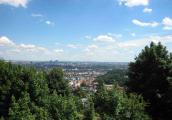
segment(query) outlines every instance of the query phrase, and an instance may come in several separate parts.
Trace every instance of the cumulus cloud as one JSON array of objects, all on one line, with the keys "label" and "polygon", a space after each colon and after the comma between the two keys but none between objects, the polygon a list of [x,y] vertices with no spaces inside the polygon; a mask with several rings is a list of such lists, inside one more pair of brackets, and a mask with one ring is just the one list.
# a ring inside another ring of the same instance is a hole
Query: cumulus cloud
[{"label": "cumulus cloud", "polygon": [[166,30],[172,30],[172,27],[168,26],[164,26],[163,29]]},{"label": "cumulus cloud", "polygon": [[[108,60],[115,61],[124,61],[133,60],[133,59],[139,52],[144,46],[149,45],[152,41],[156,43],[160,42],[165,45],[172,45],[172,35],[159,36],[157,35],[151,35],[146,37],[136,38],[129,40],[117,39],[116,42],[105,44],[101,44],[96,43],[92,45],[87,46],[84,50],[86,57],[87,57],[92,60],[99,59],[97,60],[101,59],[105,60],[110,61]],[[97,46],[96,48],[97,44],[99,45],[98,48]],[[96,49],[91,49],[91,48],[95,48]],[[106,54],[104,55],[106,56],[102,56],[102,55]],[[100,57],[101,55],[101,58]]]},{"label": "cumulus cloud", "polygon": [[47,23],[45,24],[52,26],[56,25],[55,24],[54,22],[48,20],[44,22]]},{"label": "cumulus cloud", "polygon": [[135,37],[137,35],[135,33],[131,33],[131,36]]},{"label": "cumulus cloud", "polygon": [[0,46],[11,46],[15,45],[13,41],[11,41],[8,37],[4,36],[3,36],[1,37],[0,38]]},{"label": "cumulus cloud", "polygon": [[163,26],[164,25],[163,29],[166,30],[172,30],[172,19],[168,17],[165,17],[162,21]]},{"label": "cumulus cloud", "polygon": [[89,45],[88,48],[91,49],[97,49],[99,47],[97,45],[93,44],[91,45]]},{"label": "cumulus cloud", "polygon": [[92,52],[98,48],[98,46],[94,44],[90,44],[92,45],[88,45],[85,49],[84,51],[88,52]]},{"label": "cumulus cloud", "polygon": [[0,0],[0,4],[4,4],[9,5],[16,7],[20,7],[19,6],[23,7],[27,7],[27,2],[28,4],[29,0]]},{"label": "cumulus cloud", "polygon": [[[0,57],[2,57],[9,60],[15,60],[13,59],[18,60],[46,60],[44,59],[48,60],[54,57],[55,58],[56,56],[54,55],[56,55],[54,51],[40,46],[38,45],[31,44],[27,44],[21,43],[23,44],[18,44],[13,41],[9,38],[5,36],[1,36],[3,37],[0,37],[0,50],[2,53],[1,55],[0,53]],[[44,57],[47,56],[49,57]]]},{"label": "cumulus cloud", "polygon": [[160,42],[164,44],[171,43],[172,43],[172,35],[169,35],[165,36],[151,36],[139,39],[136,39],[123,42],[119,42],[118,45],[119,47],[124,48],[137,48],[135,47],[139,48],[137,47],[142,47],[146,45],[150,44],[150,42],[155,42],[156,43]]},{"label": "cumulus cloud", "polygon": [[147,42],[147,40],[143,39],[138,39],[136,40],[132,40],[124,42],[119,42],[118,45],[120,48],[126,48],[124,49],[129,48],[133,48],[142,46],[146,44]]},{"label": "cumulus cloud", "polygon": [[145,13],[151,13],[152,11],[152,9],[148,8],[144,8],[143,11]]},{"label": "cumulus cloud", "polygon": [[20,44],[20,47],[26,49],[32,49],[36,47],[35,45],[30,44],[26,45],[24,44]]},{"label": "cumulus cloud", "polygon": [[19,51],[23,52],[27,51],[28,52],[40,52],[45,51],[43,52],[47,51],[47,49],[42,47],[31,44],[17,44],[15,43],[7,37],[6,36],[2,36],[1,38],[0,36],[0,46],[2,46],[10,50],[11,51],[15,51],[19,52]]},{"label": "cumulus cloud", "polygon": [[92,45],[88,45],[84,50],[85,53],[84,54],[88,57],[94,57],[98,55],[98,53],[96,53],[100,50],[98,50],[98,46],[94,44],[90,44]]},{"label": "cumulus cloud", "polygon": [[141,6],[147,6],[149,4],[149,0],[118,0],[118,1],[120,5],[124,5],[128,7]]},{"label": "cumulus cloud", "polygon": [[160,42],[164,44],[172,43],[172,35],[167,35],[165,36],[150,36],[150,41],[152,41],[156,43]]},{"label": "cumulus cloud", "polygon": [[159,23],[154,21],[152,22],[142,22],[136,19],[133,19],[132,22],[133,24],[143,27],[156,27],[160,24]]},{"label": "cumulus cloud", "polygon": [[75,49],[76,47],[77,49],[77,45],[72,44],[68,44],[67,47]]},{"label": "cumulus cloud", "polygon": [[47,49],[42,47],[31,44],[22,44],[18,45],[18,48],[23,49],[29,51],[34,51],[32,52],[37,51],[46,51]]},{"label": "cumulus cloud", "polygon": [[[158,35],[154,35],[150,36],[141,38],[135,38],[130,40],[126,40],[121,38],[115,40],[117,41],[113,42],[109,42],[105,44],[99,44],[98,42],[94,42],[94,40],[88,45],[82,44],[77,47],[75,51],[70,49],[65,49],[68,45],[72,46],[76,44],[70,44],[62,46],[61,47],[56,49],[52,48],[45,48],[37,45],[31,44],[18,44],[14,42],[7,37],[0,37],[0,57],[7,59],[29,60],[53,60],[57,59],[62,60],[79,60],[88,61],[86,60],[93,61],[128,61],[133,60],[134,56],[138,54],[138,53],[145,45],[149,45],[151,41],[155,42],[156,43],[160,42],[167,46],[168,48],[168,45],[172,45],[172,35],[159,36]],[[100,36],[102,35],[97,35]]]},{"label": "cumulus cloud", "polygon": [[110,43],[108,42],[112,43],[110,42],[115,42],[115,39],[113,37],[106,35],[101,35],[97,36],[95,39],[94,37],[94,41],[99,42],[105,42]]},{"label": "cumulus cloud", "polygon": [[63,53],[65,51],[62,49],[55,49],[54,52],[60,54],[58,53]]}]

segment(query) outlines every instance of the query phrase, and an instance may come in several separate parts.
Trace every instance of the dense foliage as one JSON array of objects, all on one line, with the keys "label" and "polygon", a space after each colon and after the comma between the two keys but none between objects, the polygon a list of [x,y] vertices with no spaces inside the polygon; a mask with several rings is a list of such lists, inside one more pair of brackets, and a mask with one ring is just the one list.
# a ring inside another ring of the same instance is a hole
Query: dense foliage
[{"label": "dense foliage", "polygon": [[62,120],[60,119],[67,120],[69,119],[74,120],[77,116],[78,112],[76,108],[77,105],[76,105],[74,96],[70,96],[69,93],[69,88],[68,83],[64,80],[63,79],[63,73],[61,69],[57,68],[55,68],[48,72],[41,71],[37,71],[33,68],[16,65],[2,61],[0,61],[0,116],[5,119],[16,120],[50,120],[48,119]]},{"label": "dense foliage", "polygon": [[144,111],[146,104],[141,96],[139,96],[132,94],[128,94],[128,96],[125,92],[114,86],[115,87],[111,90],[107,90],[104,85],[97,90],[99,91],[95,94],[94,101],[96,110],[100,115],[103,120],[114,120],[115,117],[115,120],[148,120],[150,119],[148,115]]},{"label": "dense foliage", "polygon": [[127,84],[129,91],[130,92],[134,92],[143,96],[144,100],[145,100],[150,104],[147,108],[147,110],[153,118],[153,119],[158,120],[171,120],[172,116],[172,54],[168,52],[164,46],[160,43],[157,44],[151,43],[150,46],[146,46],[139,55],[135,58],[135,62],[131,62],[129,66],[129,81]]},{"label": "dense foliage", "polygon": [[92,92],[85,92],[84,90],[80,89],[73,91],[70,87],[67,80],[64,79],[62,70],[58,68],[54,68],[45,72],[46,71],[41,70],[37,70],[31,67],[26,67],[18,65],[14,65],[8,62],[0,61],[0,119],[11,120],[94,120],[99,119],[108,120],[113,119],[121,120],[126,119],[131,120],[138,120],[149,119],[148,115],[145,113],[144,109],[146,104],[140,96],[134,95],[128,95],[123,91],[119,91],[116,89],[111,90],[101,89],[106,87],[102,84],[96,93]]},{"label": "dense foliage", "polygon": [[105,74],[98,77],[97,76],[97,81],[100,82],[100,81],[106,84],[112,84],[116,83],[120,85],[121,85],[125,84],[128,79],[127,73],[127,69],[114,69],[110,71],[109,71]]}]

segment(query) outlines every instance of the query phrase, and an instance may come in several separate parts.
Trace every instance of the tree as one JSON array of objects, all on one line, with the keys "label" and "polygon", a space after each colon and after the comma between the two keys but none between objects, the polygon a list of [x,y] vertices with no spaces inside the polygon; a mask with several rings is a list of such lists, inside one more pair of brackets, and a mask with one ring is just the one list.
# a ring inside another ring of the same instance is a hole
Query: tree
[{"label": "tree", "polygon": [[100,82],[104,82],[106,84],[112,84],[116,83],[120,85],[124,85],[127,80],[127,70],[125,69],[114,69],[110,71],[109,71],[105,74],[97,77],[96,81],[100,83]]},{"label": "tree", "polygon": [[57,95],[56,92],[53,92],[53,93],[50,97],[49,105],[48,110],[50,114],[50,117],[55,120],[75,120],[77,117],[77,111],[75,102],[73,98],[74,97],[66,97],[66,96],[64,97],[60,95]]},{"label": "tree", "polygon": [[100,88],[95,95],[94,101],[96,112],[98,112],[103,120],[140,120],[149,120],[149,118],[145,110],[146,103],[144,101],[141,96],[139,96],[132,94],[127,95],[125,92],[120,90],[115,87],[111,90],[107,90],[104,86],[101,90]]},{"label": "tree", "polygon": [[[172,77],[171,70],[172,72],[172,60],[169,53],[168,52],[164,46],[160,43],[157,44],[157,45],[152,42],[150,46],[146,46],[139,55],[135,58],[135,62],[131,62],[129,65],[129,80],[127,84],[128,88],[130,92],[134,92],[138,94],[141,94],[146,101],[150,103],[150,104],[147,109],[149,113],[153,116],[153,118],[157,120],[166,118],[165,116],[170,115],[164,110],[170,109],[165,104],[166,99],[165,98],[170,88],[170,82],[169,78]],[[163,107],[167,107],[166,109]]]},{"label": "tree", "polygon": [[14,66],[11,65],[11,63],[8,63],[0,60],[0,116],[5,117],[3,118],[7,117],[9,107],[11,99],[11,95],[10,93],[13,80],[14,82],[15,77],[13,73]]},{"label": "tree", "polygon": [[40,71],[38,72],[37,73],[33,78],[33,80],[32,78],[29,82],[29,88],[28,92],[29,90],[31,100],[38,106],[44,107],[47,102],[49,93],[48,84],[46,79],[45,78],[45,73],[41,71]]},{"label": "tree", "polygon": [[30,111],[31,109],[32,114],[34,115],[36,120],[51,120],[50,116],[49,115],[48,111],[45,107],[41,107],[37,106],[33,103],[31,105]]},{"label": "tree", "polygon": [[49,89],[52,94],[55,90],[57,93],[57,94],[65,96],[63,95],[69,95],[70,91],[68,81],[64,79],[64,75],[62,69],[58,68],[54,68],[51,70],[50,71],[47,76],[48,84]]},{"label": "tree", "polygon": [[12,98],[12,104],[10,108],[9,109],[9,119],[12,120],[35,120],[35,116],[31,113],[29,106],[30,102],[30,98],[28,93],[24,92],[26,93],[23,93],[23,97],[18,100],[17,101],[13,95]]},{"label": "tree", "polygon": [[85,105],[84,114],[84,120],[94,120],[95,116],[95,114],[94,103],[91,97],[89,97],[87,103],[86,107]]}]

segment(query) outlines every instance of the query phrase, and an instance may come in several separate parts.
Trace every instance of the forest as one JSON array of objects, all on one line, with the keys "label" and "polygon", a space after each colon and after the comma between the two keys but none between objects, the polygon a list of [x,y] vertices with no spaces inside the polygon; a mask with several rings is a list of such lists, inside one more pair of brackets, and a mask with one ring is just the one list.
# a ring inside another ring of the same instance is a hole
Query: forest
[{"label": "forest", "polygon": [[[110,71],[106,74],[97,78],[98,84],[96,92],[91,92],[85,91],[81,88],[74,90],[68,85],[68,80],[64,79],[64,74],[62,69],[58,68],[53,68],[49,70],[38,70],[33,67],[12,64],[12,63],[1,60],[0,63],[0,120],[171,120],[172,116],[172,53],[168,52],[167,48],[160,43],[156,44],[152,42],[149,46],[145,46],[143,49],[133,62],[130,62],[128,70],[116,70]],[[105,86],[105,84],[113,84],[113,88],[108,90]]]},{"label": "forest", "polygon": [[127,68],[123,69],[114,69],[110,71],[109,71],[105,74],[97,77],[96,81],[99,82],[103,82],[105,84],[115,84],[115,83],[120,85],[121,86],[122,86],[126,83],[128,79],[127,72]]}]

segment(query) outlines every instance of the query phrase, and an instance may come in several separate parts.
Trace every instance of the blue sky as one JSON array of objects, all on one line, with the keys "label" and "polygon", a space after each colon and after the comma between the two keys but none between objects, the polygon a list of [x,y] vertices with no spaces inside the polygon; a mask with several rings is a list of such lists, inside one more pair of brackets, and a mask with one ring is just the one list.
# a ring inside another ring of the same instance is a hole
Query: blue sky
[{"label": "blue sky", "polygon": [[147,45],[152,41],[157,42],[161,42],[166,45],[169,51],[172,52],[172,0],[0,0],[0,57],[9,60],[35,60],[33,61],[42,60],[40,61],[49,60],[82,61],[107,61],[116,62],[133,61],[135,57],[145,45]]}]

